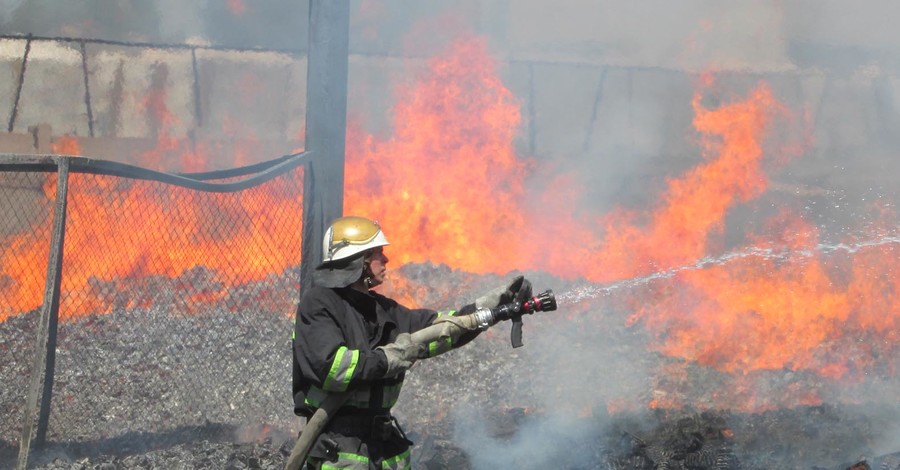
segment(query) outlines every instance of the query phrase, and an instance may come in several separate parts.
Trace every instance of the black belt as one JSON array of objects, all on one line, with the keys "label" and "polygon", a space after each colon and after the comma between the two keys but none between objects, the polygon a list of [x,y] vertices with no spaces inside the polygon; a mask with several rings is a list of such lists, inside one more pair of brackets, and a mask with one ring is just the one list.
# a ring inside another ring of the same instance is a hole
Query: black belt
[{"label": "black belt", "polygon": [[346,415],[333,417],[325,427],[325,431],[340,434],[359,437],[370,437],[376,439],[385,441],[390,439],[395,436],[406,438],[395,417],[385,413],[385,415]]}]

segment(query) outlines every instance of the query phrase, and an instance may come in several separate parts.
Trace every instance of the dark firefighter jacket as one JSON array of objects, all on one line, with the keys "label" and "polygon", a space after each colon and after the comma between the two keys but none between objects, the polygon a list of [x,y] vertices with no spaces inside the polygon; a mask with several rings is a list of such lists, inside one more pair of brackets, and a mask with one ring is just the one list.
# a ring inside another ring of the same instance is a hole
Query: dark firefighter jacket
[{"label": "dark firefighter jacket", "polygon": [[[385,355],[374,348],[393,342],[401,332],[412,333],[430,325],[441,315],[465,314],[474,311],[474,305],[467,305],[458,311],[441,312],[425,309],[409,309],[382,295],[371,291],[367,294],[348,288],[332,288],[313,287],[303,295],[297,310],[293,338],[293,390],[295,413],[301,416],[310,417],[328,394],[348,391],[352,394],[336,415],[371,414],[386,414],[397,401],[405,373],[393,378],[383,378],[387,368]],[[477,336],[478,332],[465,335],[454,344],[427,344],[428,356],[432,357],[467,343]]]}]

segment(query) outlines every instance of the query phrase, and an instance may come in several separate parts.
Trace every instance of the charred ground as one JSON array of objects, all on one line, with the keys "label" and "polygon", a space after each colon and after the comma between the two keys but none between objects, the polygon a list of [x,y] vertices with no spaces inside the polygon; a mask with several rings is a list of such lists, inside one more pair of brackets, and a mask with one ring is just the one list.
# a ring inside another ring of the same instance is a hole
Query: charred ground
[{"label": "charred ground", "polygon": [[[645,350],[646,339],[639,329],[614,321],[616,312],[568,314],[564,303],[557,319],[525,317],[525,348],[513,350],[509,347],[508,326],[500,325],[464,348],[413,368],[395,412],[414,442],[414,468],[439,469],[524,468],[617,469],[687,468],[692,469],[845,469],[862,464],[874,469],[900,469],[900,454],[895,447],[900,411],[898,403],[826,403],[750,413],[703,407],[704,394],[716,394],[716,373],[694,372],[711,385],[665,388],[660,380],[633,377],[673,359]],[[289,317],[260,313],[239,321],[227,310],[202,316],[171,316],[164,308],[126,309],[72,320],[62,329],[53,410],[46,449],[32,453],[33,469],[240,468],[282,469],[299,425],[290,413]],[[4,380],[0,400],[5,408],[0,445],[0,468],[14,468],[37,313],[29,312],[0,323],[0,349],[6,359],[0,366]],[[473,294],[503,280],[498,276],[478,276],[426,264],[405,266],[392,288],[422,299],[422,304],[440,308],[463,305]],[[682,394],[687,405],[678,409],[651,409],[629,406],[609,407],[610,397],[626,395],[645,404],[658,393]],[[536,273],[529,275],[538,289],[549,287],[562,294],[576,285]],[[566,370],[559,357],[576,364],[589,380],[560,381]],[[772,374],[802,384],[814,376]],[[256,365],[278,363],[274,373]],[[606,308],[603,300],[592,300],[598,309]],[[66,369],[65,364],[80,364],[79,370]],[[202,380],[211,371],[216,380]]]}]

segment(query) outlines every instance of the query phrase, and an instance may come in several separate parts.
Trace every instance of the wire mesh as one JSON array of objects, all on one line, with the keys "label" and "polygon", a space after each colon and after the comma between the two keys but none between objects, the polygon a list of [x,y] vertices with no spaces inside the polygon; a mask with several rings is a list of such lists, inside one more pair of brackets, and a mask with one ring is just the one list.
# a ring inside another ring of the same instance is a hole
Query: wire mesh
[{"label": "wire mesh", "polygon": [[28,383],[32,370],[38,322],[38,311],[43,301],[51,235],[53,198],[56,194],[51,190],[48,198],[45,192],[55,181],[56,175],[36,172],[0,172],[0,263],[0,375],[4,384],[0,389],[0,431],[0,439],[13,442],[20,436]]},{"label": "wire mesh", "polygon": [[[70,173],[62,274],[55,373],[47,437],[48,441],[98,443],[129,436],[170,433],[180,428],[211,423],[291,425],[290,366],[290,330],[299,290],[303,188],[303,167],[296,167],[254,186],[234,192],[206,192],[158,181],[90,173]],[[30,325],[32,334],[21,335],[20,330],[34,322],[42,300],[55,186],[55,173],[0,172],[0,229],[4,242],[0,289],[5,315],[0,324],[0,370],[13,381],[0,389],[0,405],[5,416],[22,416],[36,330]],[[4,419],[0,439],[14,443],[21,431],[21,419]],[[23,237],[34,253],[22,258],[12,246]],[[18,297],[6,295],[27,282],[40,284]],[[21,201],[32,193],[31,208]]]}]

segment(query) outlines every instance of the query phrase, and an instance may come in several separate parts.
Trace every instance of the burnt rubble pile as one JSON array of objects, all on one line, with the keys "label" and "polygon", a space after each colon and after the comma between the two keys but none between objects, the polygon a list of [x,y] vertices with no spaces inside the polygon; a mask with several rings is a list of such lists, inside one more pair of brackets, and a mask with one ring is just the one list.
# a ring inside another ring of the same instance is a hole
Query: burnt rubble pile
[{"label": "burnt rubble pile", "polygon": [[[900,470],[900,453],[894,454],[900,416],[900,404],[877,406],[833,404],[748,413],[725,410],[655,410],[606,412],[612,389],[646,405],[660,385],[642,374],[667,359],[648,352],[640,329],[624,327],[620,318],[599,313],[606,306],[598,304],[596,313],[572,315],[563,304],[557,312],[525,317],[523,349],[509,347],[509,325],[498,325],[464,348],[414,366],[395,411],[405,431],[416,444],[413,450],[414,469],[480,470],[486,468],[645,469],[798,469],[843,470],[853,468]],[[54,400],[46,448],[32,452],[32,468],[57,470],[178,468],[283,469],[299,426],[290,409],[289,316],[250,311],[238,316],[229,308],[203,314],[173,316],[162,307],[117,308],[112,313],[74,319],[61,326]],[[0,470],[14,468],[37,313],[29,312],[0,323],[0,373],[5,380],[0,392],[4,418],[0,424]],[[428,264],[403,266],[394,286],[430,307],[441,309],[460,307],[487,289],[503,282],[508,276],[474,275]],[[573,287],[569,283],[538,274],[528,274],[536,290],[552,288],[560,295]],[[198,370],[211,369],[217,380],[198,385]],[[555,369],[564,376],[580,374],[582,385],[562,383]],[[66,364],[89,364],[89,370],[74,373]],[[264,288],[252,296],[265,298]]]},{"label": "burnt rubble pile", "polygon": [[651,430],[649,436],[641,437],[625,430],[621,431],[620,441],[609,447],[615,451],[610,456],[610,468],[633,469],[666,469],[675,468],[732,469],[741,468],[739,460],[733,448],[732,435],[724,417],[710,412],[704,412],[681,418],[672,423],[666,423]]},{"label": "burnt rubble pile", "polygon": [[[737,469],[750,470],[808,469],[815,470],[900,470],[900,452],[873,457],[862,456],[853,461],[824,466],[804,463],[819,458],[824,460],[864,437],[857,430],[828,432],[827,423],[851,424],[859,416],[856,411],[825,407],[811,407],[763,414],[734,414],[722,411],[652,411],[601,418],[605,424],[599,425],[597,417],[583,418],[577,426],[594,431],[560,445],[550,432],[536,449],[504,448],[512,452],[490,467],[482,466],[453,440],[438,434],[408,433],[416,443],[413,453],[413,468],[429,470],[480,470],[486,468],[557,468],[573,470],[647,470],[672,469],[701,470]],[[230,469],[283,469],[294,440],[285,434],[271,432],[251,442],[234,442],[239,430],[233,427],[209,424],[201,427],[181,429],[166,436],[126,436],[99,446],[93,443],[51,447],[39,454],[40,464],[34,468],[44,470],[107,470],[165,468]],[[485,416],[491,431],[488,437],[499,448],[514,440],[530,420],[541,419],[520,409]],[[819,437],[814,444],[795,434],[800,427],[823,428],[828,435]],[[545,455],[548,460],[532,459],[534,452]],[[546,466],[552,460],[556,466]]]},{"label": "burnt rubble pile", "polygon": [[[793,409],[751,414],[725,411],[655,410],[638,415],[625,414],[612,418],[603,438],[608,466],[599,468],[632,469],[791,469],[845,470],[861,465],[892,470],[900,468],[900,454],[857,456],[856,461],[840,462],[851,449],[866,449],[866,443],[878,438],[871,426],[876,420],[869,420],[872,410],[849,407],[812,406]],[[896,419],[900,410],[895,408],[890,419]],[[882,424],[889,426],[887,418]]]}]

